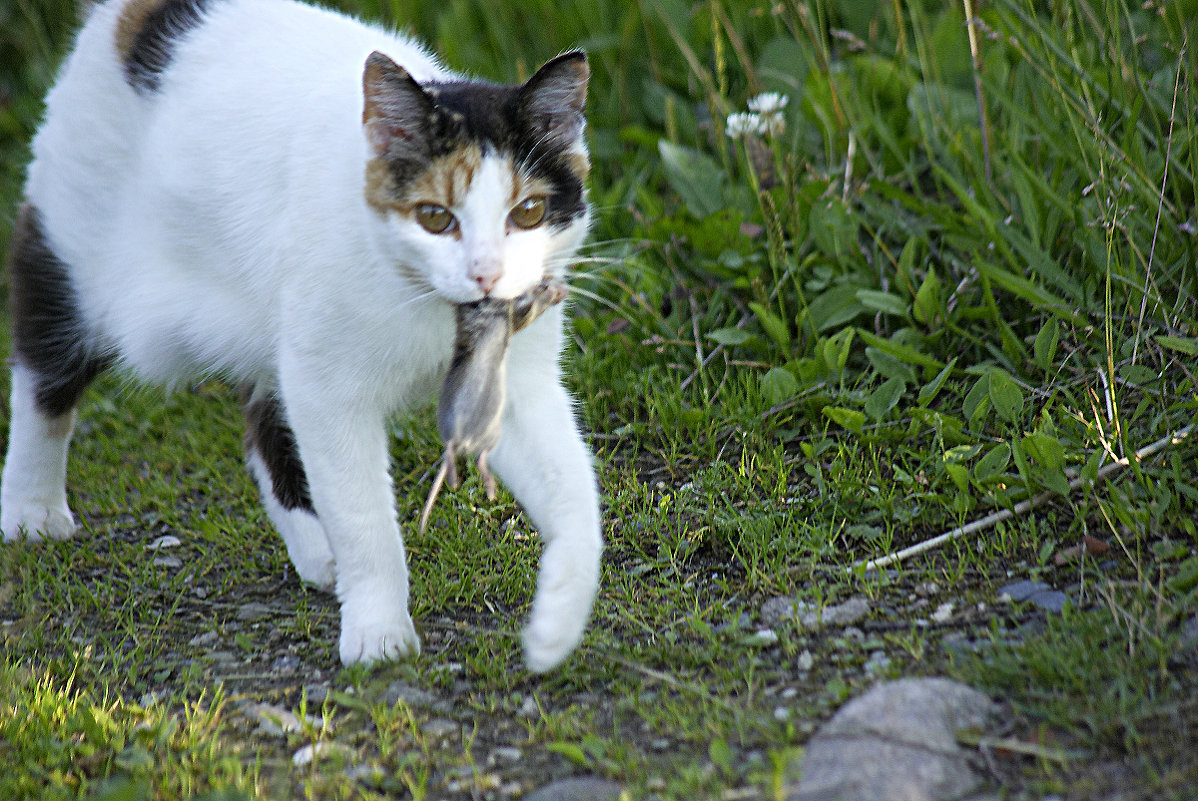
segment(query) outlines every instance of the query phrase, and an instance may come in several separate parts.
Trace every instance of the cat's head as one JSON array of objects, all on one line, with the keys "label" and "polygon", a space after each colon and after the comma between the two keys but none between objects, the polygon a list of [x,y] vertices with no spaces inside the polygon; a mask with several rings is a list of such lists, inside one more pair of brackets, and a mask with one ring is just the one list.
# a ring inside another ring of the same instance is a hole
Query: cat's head
[{"label": "cat's head", "polygon": [[451,303],[472,302],[486,295],[502,298],[517,297],[548,275],[562,274],[585,235],[589,219],[584,182],[590,167],[584,137],[584,109],[589,70],[585,54],[575,51],[551,60],[522,86],[500,86],[470,81],[419,84],[388,57],[375,51],[367,60],[363,80],[364,100],[363,125],[368,146],[365,191],[386,247],[394,254],[398,268]]}]

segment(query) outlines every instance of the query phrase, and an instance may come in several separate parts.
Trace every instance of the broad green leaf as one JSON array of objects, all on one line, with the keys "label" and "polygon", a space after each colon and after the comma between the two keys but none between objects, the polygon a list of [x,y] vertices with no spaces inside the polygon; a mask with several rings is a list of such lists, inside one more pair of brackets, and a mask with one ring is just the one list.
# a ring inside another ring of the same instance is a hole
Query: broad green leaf
[{"label": "broad green leaf", "polygon": [[724,187],[726,176],[723,170],[715,160],[703,153],[662,139],[657,143],[662,164],[669,182],[691,212],[700,219],[714,213],[724,207]]},{"label": "broad green leaf", "polygon": [[856,434],[860,433],[865,421],[865,415],[860,411],[850,409],[842,407],[835,407],[829,406],[823,408],[822,413],[832,421],[846,429]]},{"label": "broad green leaf", "polygon": [[1024,406],[1023,392],[1006,371],[999,369],[994,369],[989,372],[989,396],[998,415],[1008,422],[1015,422],[1022,413]]},{"label": "broad green leaf", "polygon": [[946,473],[961,492],[967,492],[969,485],[969,471],[963,464],[944,464]]},{"label": "broad green leaf", "polygon": [[790,342],[790,335],[786,323],[779,317],[760,303],[750,302],[749,307],[754,312],[766,333],[784,350],[789,350]]},{"label": "broad green leaf", "polygon": [[943,458],[946,463],[959,463],[967,461],[973,458],[976,454],[980,452],[982,446],[977,444],[970,445],[961,445],[953,447],[945,451]]},{"label": "broad green leaf", "polygon": [[915,372],[911,367],[895,357],[871,346],[865,349],[865,355],[878,373],[885,378],[899,378],[909,384],[915,384],[917,379]]},{"label": "broad green leaf", "polygon": [[874,290],[862,289],[857,291],[857,299],[867,308],[898,316],[905,316],[907,312],[907,305],[900,297],[887,292]]},{"label": "broad green leaf", "polygon": [[574,743],[561,741],[547,743],[545,747],[549,751],[560,755],[580,766],[586,767],[589,763],[589,759],[583,748],[579,745]]},{"label": "broad green leaf", "polygon": [[928,273],[917,292],[913,306],[913,315],[916,321],[926,326],[931,324],[936,320],[940,306],[940,282],[934,269],[929,269]]},{"label": "broad green leaf", "polygon": [[816,333],[841,326],[866,310],[865,306],[857,299],[857,288],[847,284],[841,284],[828,289],[812,299],[807,308],[807,318]]},{"label": "broad green leaf", "polygon": [[967,420],[973,421],[980,409],[983,414],[988,405],[989,389],[991,372],[986,372],[981,375],[966,395],[963,402],[962,410]]},{"label": "broad green leaf", "polygon": [[1056,437],[1044,433],[1039,430],[1021,438],[1025,452],[1047,470],[1057,472],[1063,470],[1065,458],[1065,448]]},{"label": "broad green leaf", "polygon": [[762,376],[760,384],[763,397],[770,406],[774,406],[787,400],[794,396],[798,389],[798,383],[794,376],[786,368],[776,367],[771,369]]},{"label": "broad green leaf", "polygon": [[1037,335],[1034,344],[1034,358],[1036,365],[1046,372],[1051,368],[1055,357],[1059,341],[1060,329],[1059,321],[1054,317],[1048,319]]},{"label": "broad green leaf", "polygon": [[1011,447],[1005,442],[995,446],[979,461],[974,470],[975,477],[979,482],[983,482],[1003,472],[1011,460]]},{"label": "broad green leaf", "polygon": [[947,379],[957,361],[957,357],[954,357],[932,380],[922,387],[918,395],[917,401],[920,406],[927,406],[933,401]]},{"label": "broad green leaf", "polygon": [[732,327],[727,327],[714,330],[708,333],[707,337],[725,346],[730,346],[742,344],[750,339],[751,335],[743,329]]},{"label": "broad green leaf", "polygon": [[1158,335],[1153,338],[1157,343],[1163,347],[1192,356],[1198,356],[1198,338],[1192,337],[1188,338]]},{"label": "broad green leaf", "polygon": [[881,420],[896,406],[907,386],[901,378],[890,378],[870,394],[865,403],[865,412],[876,421]]}]

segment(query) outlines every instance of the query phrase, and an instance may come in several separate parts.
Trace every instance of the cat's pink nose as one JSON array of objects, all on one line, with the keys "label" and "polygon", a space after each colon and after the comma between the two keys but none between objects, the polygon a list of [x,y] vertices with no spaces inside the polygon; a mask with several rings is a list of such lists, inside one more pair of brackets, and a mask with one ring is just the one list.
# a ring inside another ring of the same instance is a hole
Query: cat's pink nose
[{"label": "cat's pink nose", "polygon": [[478,261],[472,264],[468,273],[469,277],[473,278],[484,294],[489,295],[494,289],[503,274],[503,269],[500,261]]}]

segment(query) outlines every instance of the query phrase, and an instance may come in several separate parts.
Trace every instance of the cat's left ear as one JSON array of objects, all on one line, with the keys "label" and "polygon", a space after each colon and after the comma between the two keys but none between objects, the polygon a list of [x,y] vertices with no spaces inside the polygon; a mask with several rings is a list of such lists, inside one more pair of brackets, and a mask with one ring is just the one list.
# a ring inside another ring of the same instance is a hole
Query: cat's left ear
[{"label": "cat's left ear", "polygon": [[543,66],[520,89],[522,108],[534,132],[564,145],[579,136],[585,124],[584,116],[587,88],[590,72],[586,54],[581,51],[572,51],[552,59]]}]

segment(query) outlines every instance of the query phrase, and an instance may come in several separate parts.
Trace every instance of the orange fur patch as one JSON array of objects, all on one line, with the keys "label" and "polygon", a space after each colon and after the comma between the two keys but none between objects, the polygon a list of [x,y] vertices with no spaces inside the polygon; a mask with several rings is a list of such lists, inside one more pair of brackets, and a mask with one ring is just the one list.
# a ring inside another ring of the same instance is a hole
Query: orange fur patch
[{"label": "orange fur patch", "polygon": [[121,12],[115,32],[115,43],[118,59],[122,63],[126,61],[139,35],[143,29],[150,15],[164,4],[166,0],[128,0]]}]

